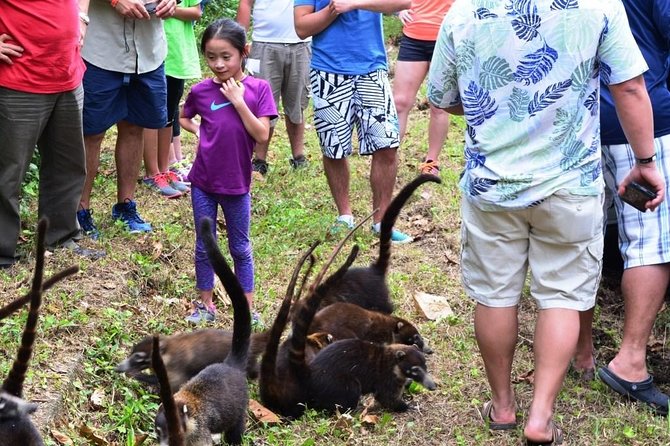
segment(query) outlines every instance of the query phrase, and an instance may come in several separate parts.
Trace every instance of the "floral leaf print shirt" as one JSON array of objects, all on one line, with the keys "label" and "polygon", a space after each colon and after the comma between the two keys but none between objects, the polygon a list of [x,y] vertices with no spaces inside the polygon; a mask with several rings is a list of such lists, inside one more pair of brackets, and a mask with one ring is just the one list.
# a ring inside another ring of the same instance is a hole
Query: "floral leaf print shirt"
[{"label": "floral leaf print shirt", "polygon": [[445,108],[462,105],[466,119],[465,164],[460,186],[465,197],[482,210],[524,209],[541,201],[562,188],[575,195],[599,195],[603,187],[601,163],[599,116],[599,83],[601,79],[607,84],[621,83],[642,74],[647,67],[630,31],[623,6],[619,0],[457,0],[447,14],[440,30],[429,74],[428,99],[437,107]]}]

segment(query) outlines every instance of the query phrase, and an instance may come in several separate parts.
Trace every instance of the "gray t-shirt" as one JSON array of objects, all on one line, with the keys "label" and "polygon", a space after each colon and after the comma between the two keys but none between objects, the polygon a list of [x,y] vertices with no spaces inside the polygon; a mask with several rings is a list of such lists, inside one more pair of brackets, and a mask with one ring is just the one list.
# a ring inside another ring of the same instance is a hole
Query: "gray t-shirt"
[{"label": "gray t-shirt", "polygon": [[164,62],[167,52],[167,44],[163,28],[162,20],[153,15],[150,20],[130,19],[123,16],[114,9],[107,0],[91,0],[89,8],[90,25],[87,30],[82,51],[82,56],[84,60],[102,69],[119,72],[141,74],[155,70]]}]

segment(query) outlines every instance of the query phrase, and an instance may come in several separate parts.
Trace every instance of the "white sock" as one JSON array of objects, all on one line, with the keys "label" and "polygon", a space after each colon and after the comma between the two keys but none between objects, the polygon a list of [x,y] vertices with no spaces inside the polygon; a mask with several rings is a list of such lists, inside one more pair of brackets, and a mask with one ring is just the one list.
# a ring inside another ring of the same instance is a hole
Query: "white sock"
[{"label": "white sock", "polygon": [[336,220],[339,221],[343,222],[349,225],[350,226],[354,226],[354,216],[345,214],[343,215],[338,216]]},{"label": "white sock", "polygon": [[379,222],[372,225],[372,230],[377,233],[379,233],[381,229],[381,222]]}]

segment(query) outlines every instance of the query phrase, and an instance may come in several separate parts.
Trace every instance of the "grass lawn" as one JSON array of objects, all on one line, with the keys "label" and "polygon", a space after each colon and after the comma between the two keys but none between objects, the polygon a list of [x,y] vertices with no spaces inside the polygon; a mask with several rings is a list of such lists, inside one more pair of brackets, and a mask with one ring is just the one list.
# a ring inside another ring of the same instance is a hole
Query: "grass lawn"
[{"label": "grass lawn", "polygon": [[[111,221],[111,207],[115,200],[114,134],[110,132],[103,145],[101,170],[95,184],[92,207],[103,236],[100,242],[84,241],[86,247],[105,248],[108,257],[92,262],[58,250],[47,259],[47,274],[77,262],[82,272],[46,293],[34,353],[26,384],[25,397],[41,404],[34,418],[49,445],[64,444],[129,445],[154,444],[153,419],[159,402],[150,389],[112,370],[125,357],[133,344],[147,334],[177,332],[192,329],[184,320],[190,301],[195,298],[193,255],[194,231],[189,198],[167,201],[138,184],[137,201],[142,216],[154,225],[154,233],[131,237]],[[397,226],[417,238],[414,243],[393,248],[389,283],[398,314],[416,323],[435,353],[429,357],[428,368],[439,383],[434,393],[413,387],[409,396],[415,409],[403,414],[386,413],[365,400],[366,409],[331,417],[310,411],[299,421],[268,426],[249,421],[245,445],[519,445],[523,429],[505,433],[491,433],[478,418],[477,407],[490,398],[485,374],[473,333],[473,303],[464,295],[460,282],[459,255],[460,232],[458,176],[462,166],[463,120],[454,117],[442,158],[442,185],[424,184],[402,212]],[[323,172],[316,135],[311,125],[306,132],[309,167],[293,172],[288,163],[290,151],[284,127],[280,121],[270,148],[268,177],[254,180],[252,230],[256,270],[256,306],[266,324],[271,324],[298,255],[314,240],[323,239],[336,214]],[[650,414],[639,406],[625,401],[598,381],[585,384],[569,375],[557,401],[556,421],[564,428],[568,445],[670,445],[670,421]],[[609,279],[601,285],[595,323],[597,361],[602,365],[612,358],[620,341],[623,310],[618,282]],[[14,268],[0,272],[0,305],[28,290],[32,271],[36,200],[27,193],[25,201],[22,251],[27,256]],[[520,333],[514,372],[519,413],[524,417],[532,394],[532,346],[535,306],[525,295],[520,308]],[[415,108],[411,114],[408,134],[399,153],[398,188],[417,176],[416,167],[426,150],[428,113]],[[669,352],[670,313],[665,308],[659,316],[648,351],[657,382],[666,392],[670,391]],[[369,158],[351,158],[351,199],[358,219],[370,213]],[[5,376],[14,356],[25,318],[25,311],[0,322],[0,375]],[[423,319],[412,300],[419,291],[446,296],[455,314],[437,322]],[[356,263],[365,264],[375,257],[378,247],[370,230],[364,227],[353,237],[362,250]],[[220,300],[216,327],[231,328],[231,313]],[[327,239],[316,253],[322,262],[337,240]],[[194,139],[184,133],[185,150],[192,155]],[[257,396],[256,382],[251,384],[252,397]]]}]

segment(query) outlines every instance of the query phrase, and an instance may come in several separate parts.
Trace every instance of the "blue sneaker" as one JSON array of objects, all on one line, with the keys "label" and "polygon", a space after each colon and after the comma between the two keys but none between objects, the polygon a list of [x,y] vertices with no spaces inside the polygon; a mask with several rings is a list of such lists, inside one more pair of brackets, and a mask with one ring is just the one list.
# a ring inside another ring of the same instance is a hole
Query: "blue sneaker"
[{"label": "blue sneaker", "polygon": [[[411,236],[393,228],[391,236],[391,242],[395,244],[403,244],[412,242],[414,240]],[[378,235],[380,231],[374,224],[372,228],[374,233]]]},{"label": "blue sneaker", "polygon": [[392,243],[399,244],[409,243],[413,241],[413,237],[398,230],[394,229],[392,233],[391,239]]},{"label": "blue sneaker", "polygon": [[89,209],[82,209],[76,212],[77,219],[81,229],[85,235],[90,236],[94,240],[98,240],[100,236],[100,233],[96,226],[92,217],[92,211]]},{"label": "blue sneaker", "polygon": [[215,314],[216,312],[216,307],[208,308],[201,302],[195,301],[193,304],[195,308],[192,314],[186,317],[186,321],[196,324],[204,322],[214,322],[216,318]]},{"label": "blue sneaker", "polygon": [[121,220],[126,226],[129,233],[151,232],[152,228],[150,224],[145,222],[140,216],[137,211],[136,204],[133,200],[126,199],[124,203],[118,203],[113,206],[112,211],[112,220]]}]

